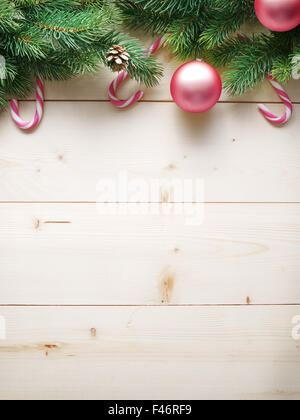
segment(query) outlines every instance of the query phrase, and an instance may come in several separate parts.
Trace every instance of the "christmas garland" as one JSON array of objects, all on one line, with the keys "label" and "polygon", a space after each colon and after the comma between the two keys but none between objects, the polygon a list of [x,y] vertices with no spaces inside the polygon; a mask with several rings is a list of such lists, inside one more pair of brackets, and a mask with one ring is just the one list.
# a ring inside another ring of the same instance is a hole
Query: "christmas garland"
[{"label": "christmas garland", "polygon": [[[102,65],[110,66],[115,71],[126,67],[131,77],[149,86],[155,86],[161,73],[161,69],[154,59],[145,59],[144,54],[144,49],[136,40],[121,32],[117,29],[122,22],[121,17],[113,1],[109,0],[0,0],[0,108],[6,108],[10,99],[14,98],[23,99],[35,88],[37,76],[39,80],[64,80],[87,73],[97,72]],[[112,57],[107,55],[110,50],[115,51],[114,46],[118,49],[117,54]],[[39,94],[41,100],[42,94],[40,89]]]},{"label": "christmas garland", "polygon": [[[231,95],[243,94],[263,80],[271,75],[281,83],[286,83],[299,68],[300,64],[300,26],[300,0],[168,0],[117,0],[116,4],[120,11],[127,28],[138,28],[156,35],[166,35],[166,44],[172,52],[183,60],[202,58],[217,67],[227,67],[224,77],[224,86]],[[258,17],[264,25],[270,28],[271,32],[261,26],[262,32],[250,35],[244,35],[242,26],[248,22],[253,26],[258,21]],[[271,18],[278,13],[278,20]]]},{"label": "christmas garland", "polygon": [[[222,86],[220,76],[212,66],[226,67],[223,86],[233,95],[243,94],[265,78],[269,80],[285,105],[285,115],[276,118],[263,104],[258,107],[269,121],[279,124],[287,122],[293,113],[292,101],[278,82],[287,82],[292,76],[299,79],[300,55],[300,0],[60,0],[0,0],[0,108],[5,108],[10,98],[13,121],[22,129],[32,129],[38,125],[42,117],[44,105],[43,80],[64,80],[79,75],[98,71],[103,64],[120,73],[109,89],[109,98],[116,107],[125,108],[140,100],[144,96],[141,90],[127,100],[120,100],[117,96],[117,88],[128,76],[149,86],[155,85],[163,71],[152,56],[159,47],[168,46],[174,54],[184,60],[195,59],[177,70],[171,82],[172,97],[179,107],[189,112],[204,112],[212,108],[220,97]],[[37,108],[33,121],[23,122],[18,111],[18,100],[27,96],[36,84]],[[161,36],[146,52],[137,41],[117,29],[121,24],[129,29],[140,29]],[[251,26],[259,21],[263,24],[261,32],[246,35],[243,31],[243,25],[249,22]]]}]

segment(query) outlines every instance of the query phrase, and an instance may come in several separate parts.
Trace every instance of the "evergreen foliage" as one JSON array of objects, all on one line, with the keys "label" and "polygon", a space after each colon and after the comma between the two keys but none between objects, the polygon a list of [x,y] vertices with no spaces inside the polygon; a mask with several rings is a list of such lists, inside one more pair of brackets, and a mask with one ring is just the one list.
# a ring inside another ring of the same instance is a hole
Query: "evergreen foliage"
[{"label": "evergreen foliage", "polygon": [[[131,29],[140,28],[157,36],[166,34],[168,47],[184,61],[201,57],[218,67],[228,67],[225,76],[225,86],[232,95],[243,94],[262,80],[270,73],[281,82],[286,82],[291,78],[293,70],[300,64],[300,26],[292,31],[284,33],[270,32],[261,26],[261,32],[248,36],[243,34],[243,25],[249,22],[253,24],[258,21],[255,14],[254,0],[114,0],[127,27]],[[239,37],[240,32],[244,38]]]},{"label": "evergreen foliage", "polygon": [[162,71],[153,57],[145,58],[144,48],[135,39],[131,38],[118,30],[121,20],[121,16],[112,0],[0,0],[0,108],[6,106],[10,97],[23,98],[35,87],[35,76],[38,72],[45,80],[65,80],[78,75],[98,71],[101,65],[106,65],[106,55],[111,46],[117,44],[125,45],[130,56],[128,70],[131,76],[149,86],[156,84]]}]

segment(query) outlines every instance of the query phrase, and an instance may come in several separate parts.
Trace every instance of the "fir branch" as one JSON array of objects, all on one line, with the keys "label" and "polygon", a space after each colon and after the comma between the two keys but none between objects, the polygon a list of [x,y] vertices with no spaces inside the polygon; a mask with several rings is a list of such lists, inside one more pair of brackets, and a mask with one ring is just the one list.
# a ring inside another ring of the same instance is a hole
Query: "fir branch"
[{"label": "fir branch", "polygon": [[18,56],[29,59],[37,59],[45,57],[45,53],[44,48],[46,44],[42,37],[41,38],[40,33],[35,27],[30,27],[26,24],[27,25],[23,25],[21,29],[13,34],[8,34],[0,35],[0,47],[1,45],[6,54],[10,54],[13,56]]},{"label": "fir branch", "polygon": [[[169,27],[169,32],[167,36],[167,45],[171,48],[175,55],[179,56],[183,60],[191,58],[195,59],[202,56],[202,46],[199,40],[205,22],[194,17],[187,22],[182,20],[179,20]],[[192,45],[195,47],[191,50],[190,45]]]},{"label": "fir branch", "polygon": [[243,52],[235,57],[229,65],[229,70],[225,74],[225,81],[224,86],[231,95],[243,95],[248,89],[252,89],[255,85],[264,79],[266,75],[271,73],[274,57],[274,55],[280,56],[281,52],[281,47],[278,43],[278,39],[272,35],[261,34],[250,37],[243,36],[245,40],[244,45]]},{"label": "fir branch", "polygon": [[232,94],[242,94],[265,78],[267,74],[272,72],[281,81],[287,81],[298,64],[298,60],[294,61],[300,52],[300,48],[295,52],[294,45],[299,46],[300,38],[300,26],[292,31],[281,33],[270,33],[266,35],[261,34],[247,38],[243,40],[236,37],[244,23],[251,23],[257,21],[254,5],[255,0],[115,0],[116,7],[121,10],[121,13],[127,27],[131,29],[142,28],[146,32],[158,35],[167,35],[167,45],[173,53],[183,60],[199,57],[206,58],[217,67],[227,67],[225,86]]},{"label": "fir branch", "polygon": [[25,10],[31,10],[29,9],[35,10],[43,8],[45,9],[48,8],[57,10],[60,9],[66,9],[66,7],[73,7],[79,4],[77,0],[14,0],[15,5],[19,8],[21,8]]},{"label": "fir branch", "polygon": [[[237,57],[244,54],[245,48],[245,40],[239,37],[232,37],[225,41],[219,48],[215,48],[209,51],[209,58],[212,64],[217,67],[226,67]],[[246,39],[247,39],[245,35],[241,35]]]},{"label": "fir branch", "polygon": [[[1,63],[0,61],[1,69],[0,86],[4,87],[7,80],[13,82],[18,73],[18,65],[16,59],[11,57],[5,57],[4,52],[0,50],[0,57],[2,58]],[[2,70],[2,66],[3,64],[4,68]],[[3,58],[5,62],[2,62]]]},{"label": "fir branch", "polygon": [[39,73],[42,78],[46,80],[53,81],[53,80],[62,81],[89,73],[90,74],[98,72],[100,69],[100,65],[99,58],[96,52],[92,53],[89,51],[75,50],[66,56],[66,54],[62,51],[54,51],[47,59],[39,61],[39,63],[34,63],[33,68],[35,74]]},{"label": "fir branch", "polygon": [[6,32],[10,31],[15,30],[18,28],[23,17],[21,13],[18,14],[16,9],[14,3],[8,0],[1,0],[0,5],[0,31],[2,32]]},{"label": "fir branch", "polygon": [[158,14],[166,14],[166,13],[170,16],[195,16],[199,16],[200,13],[203,7],[210,2],[207,0],[134,0],[136,4],[140,6],[145,10],[151,10]]},{"label": "fir branch", "polygon": [[0,80],[0,101],[2,107],[10,97],[24,98],[35,86],[35,76],[38,72],[45,80],[64,80],[84,74],[98,72],[101,66],[106,65],[106,53],[116,43],[124,43],[130,54],[129,71],[132,77],[149,85],[156,84],[163,71],[154,57],[146,58],[144,48],[135,40],[116,30],[121,22],[121,12],[116,6],[113,0],[0,0],[0,53],[6,60],[5,78]]},{"label": "fir branch", "polygon": [[201,36],[201,40],[206,48],[211,49],[219,46],[227,40],[233,34],[238,31],[248,18],[247,12],[243,10],[240,10],[236,12],[226,11],[226,13],[218,13],[214,14],[210,22],[208,27],[204,30]]},{"label": "fir branch", "polygon": [[18,71],[13,80],[7,79],[4,80],[3,87],[5,91],[8,98],[15,97],[21,99],[26,98],[34,88],[35,82],[31,69],[29,69],[21,64],[18,66]]},{"label": "fir branch", "polygon": [[[299,79],[300,71],[300,39],[296,42],[295,42],[293,50],[289,57],[291,68],[291,74],[295,79]],[[277,73],[277,76],[280,80],[281,75],[280,72],[280,68],[278,69],[279,77]],[[281,68],[282,73],[285,70]]]},{"label": "fir branch", "polygon": [[149,57],[145,48],[138,43],[135,39],[120,33],[121,32],[113,32],[106,34],[99,38],[95,45],[97,51],[103,63],[107,64],[106,61],[106,55],[111,45],[121,45],[125,46],[130,56],[130,59],[127,70],[131,77],[144,84],[150,87],[156,85],[163,73],[162,67],[161,67],[153,56]]},{"label": "fir branch", "polygon": [[142,29],[146,32],[149,32],[154,35],[163,35],[168,32],[168,27],[175,21],[168,14],[160,15],[158,20],[156,12],[150,10],[148,11],[143,8],[142,5],[135,0],[116,0],[115,3],[121,13],[123,23],[127,28],[131,30]]},{"label": "fir branch", "polygon": [[33,19],[33,25],[39,29],[43,38],[50,42],[51,47],[55,49],[58,45],[63,48],[70,49],[77,49],[92,43],[96,38],[98,31],[98,25],[102,24],[100,17],[96,16],[92,11],[78,12],[63,11],[57,10],[59,11],[48,12],[44,14],[39,18]]},{"label": "fir branch", "polygon": [[273,64],[272,73],[272,75],[276,80],[277,78],[278,82],[283,84],[287,83],[290,79],[291,78],[294,66],[293,64],[290,56],[281,56],[276,59]]},{"label": "fir branch", "polygon": [[5,109],[7,105],[7,97],[5,89],[0,86],[0,110],[3,109]]}]

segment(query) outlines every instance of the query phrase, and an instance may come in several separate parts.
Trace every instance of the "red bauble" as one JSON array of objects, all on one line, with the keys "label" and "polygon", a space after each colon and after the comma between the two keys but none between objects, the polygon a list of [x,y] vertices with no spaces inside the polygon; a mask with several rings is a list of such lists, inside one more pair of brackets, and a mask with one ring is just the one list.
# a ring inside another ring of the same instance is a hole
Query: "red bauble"
[{"label": "red bauble", "polygon": [[222,89],[222,84],[221,79],[217,71],[213,67],[206,63],[201,61],[194,61],[182,65],[175,73],[172,79],[171,86],[171,94],[176,104],[182,109],[190,113],[201,113],[209,110],[217,103],[221,95]]},{"label": "red bauble", "polygon": [[297,27],[300,23],[300,0],[255,0],[255,6],[256,14],[261,23],[270,30],[280,32],[284,32],[289,31]]}]

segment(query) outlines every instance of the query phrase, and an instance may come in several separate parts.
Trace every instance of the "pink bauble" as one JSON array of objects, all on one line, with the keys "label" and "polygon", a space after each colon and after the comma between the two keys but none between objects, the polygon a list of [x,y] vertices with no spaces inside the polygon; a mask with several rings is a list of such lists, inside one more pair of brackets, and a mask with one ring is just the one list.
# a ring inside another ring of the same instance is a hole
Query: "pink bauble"
[{"label": "pink bauble", "polygon": [[261,23],[270,30],[280,32],[284,32],[289,31],[297,27],[300,23],[300,0],[255,0],[255,6],[256,14]]},{"label": "pink bauble", "polygon": [[171,94],[176,104],[182,109],[190,113],[202,113],[212,108],[218,101],[221,95],[222,89],[222,84],[221,79],[217,71],[210,65],[201,61],[194,61],[182,65],[175,73],[171,82]]}]

